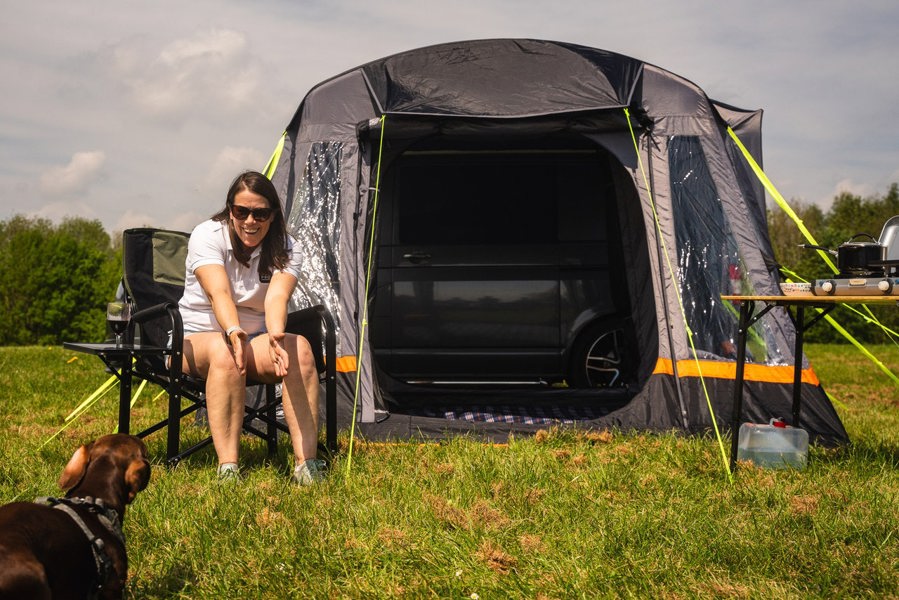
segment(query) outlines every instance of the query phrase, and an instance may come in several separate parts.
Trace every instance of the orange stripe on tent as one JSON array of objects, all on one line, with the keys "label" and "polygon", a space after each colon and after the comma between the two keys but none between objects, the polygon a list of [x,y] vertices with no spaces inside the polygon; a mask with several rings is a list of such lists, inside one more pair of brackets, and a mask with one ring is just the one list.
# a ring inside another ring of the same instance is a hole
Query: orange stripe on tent
[{"label": "orange stripe on tent", "polygon": [[[689,360],[681,360],[676,363],[679,376],[694,377],[700,376],[700,370],[703,377],[730,379],[736,379],[736,362],[701,361]],[[774,383],[792,384],[794,376],[794,366],[774,366],[746,363],[744,373],[744,380]],[[671,359],[659,358],[652,374],[664,374],[673,375],[674,371]],[[819,386],[821,384],[812,368],[801,370],[801,382]]]},{"label": "orange stripe on tent", "polygon": [[336,371],[346,373],[351,372],[355,372],[357,368],[356,363],[356,356],[338,356],[336,363]]},{"label": "orange stripe on tent", "polygon": [[[703,377],[730,379],[736,379],[736,362],[700,361],[688,360],[682,360],[677,363],[679,376],[698,377],[701,371]],[[794,370],[792,366],[775,366],[746,363],[744,371],[744,380],[749,381],[790,384],[793,382]],[[342,356],[337,359],[336,368],[338,372],[355,372],[357,368],[356,356]],[[671,359],[659,358],[652,374],[662,374],[673,375],[674,371]],[[801,382],[815,385],[821,384],[812,368],[801,370]]]}]

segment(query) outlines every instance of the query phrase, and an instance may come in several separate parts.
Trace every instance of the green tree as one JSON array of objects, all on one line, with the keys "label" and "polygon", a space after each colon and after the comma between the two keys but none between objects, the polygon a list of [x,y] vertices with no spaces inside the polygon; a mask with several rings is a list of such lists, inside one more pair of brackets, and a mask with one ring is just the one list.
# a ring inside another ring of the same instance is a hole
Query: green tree
[{"label": "green tree", "polygon": [[[807,280],[825,276],[828,268],[818,254],[812,250],[800,247],[807,241],[791,218],[783,211],[778,208],[768,211],[769,232],[777,262]],[[793,201],[791,205],[792,209],[810,232],[817,237],[824,227],[825,215],[821,208],[816,205]]]},{"label": "green tree", "polygon": [[841,193],[835,198],[832,206],[828,213],[825,234],[828,244],[835,247],[859,235],[858,241],[871,241],[867,236],[878,238],[884,223],[889,217],[899,214],[899,191],[896,184],[892,184],[886,196],[876,196],[865,198],[845,192]]},{"label": "green tree", "polygon": [[0,224],[0,345],[57,344],[67,340],[101,340],[105,333],[105,303],[114,294],[119,276],[120,260],[100,222],[77,218],[64,220],[58,227],[44,219],[33,219],[18,216]]}]

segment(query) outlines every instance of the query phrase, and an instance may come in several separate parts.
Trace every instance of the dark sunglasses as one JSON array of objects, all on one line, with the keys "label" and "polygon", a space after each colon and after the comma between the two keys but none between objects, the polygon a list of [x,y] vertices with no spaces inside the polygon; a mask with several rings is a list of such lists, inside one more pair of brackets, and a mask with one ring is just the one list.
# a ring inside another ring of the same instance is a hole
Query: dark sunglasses
[{"label": "dark sunglasses", "polygon": [[274,209],[268,208],[256,208],[252,209],[244,206],[236,205],[230,205],[230,211],[233,217],[242,221],[247,219],[251,214],[256,222],[263,222],[269,219],[272,215]]}]

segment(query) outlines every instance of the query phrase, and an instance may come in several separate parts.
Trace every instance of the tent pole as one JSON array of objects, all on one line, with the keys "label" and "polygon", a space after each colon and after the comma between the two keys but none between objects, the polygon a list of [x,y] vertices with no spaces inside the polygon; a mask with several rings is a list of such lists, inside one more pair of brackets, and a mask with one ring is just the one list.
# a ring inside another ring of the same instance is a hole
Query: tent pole
[{"label": "tent pole", "polygon": [[[689,422],[682,392],[672,331],[669,326],[667,333],[668,342],[677,399],[683,426],[685,431],[689,431]],[[656,234],[656,244],[660,289],[662,293],[664,319],[664,323],[672,323],[667,298],[663,266],[666,262],[663,255],[661,240],[662,232],[660,223],[657,223]],[[650,149],[652,144],[647,144],[647,159],[650,190],[655,189],[654,182],[653,155]],[[671,272],[672,285],[677,285],[675,274]],[[649,197],[653,198],[651,190]]]},{"label": "tent pole", "polygon": [[[625,107],[624,112],[634,149],[639,169],[643,177],[644,184],[652,213],[655,227],[659,280],[664,320],[666,325],[672,369],[675,382],[675,392],[680,410],[683,429],[689,432],[689,423],[685,407],[677,365],[677,360],[672,333],[669,325],[671,321],[665,285],[663,266],[667,265],[671,275],[673,285],[677,285],[674,272],[667,255],[667,250],[664,246],[662,229],[653,193],[654,187],[654,176],[651,134],[649,126],[643,126],[643,138],[646,143],[647,166],[642,162],[640,145],[631,120],[629,108]],[[683,325],[688,326],[685,320]]]}]

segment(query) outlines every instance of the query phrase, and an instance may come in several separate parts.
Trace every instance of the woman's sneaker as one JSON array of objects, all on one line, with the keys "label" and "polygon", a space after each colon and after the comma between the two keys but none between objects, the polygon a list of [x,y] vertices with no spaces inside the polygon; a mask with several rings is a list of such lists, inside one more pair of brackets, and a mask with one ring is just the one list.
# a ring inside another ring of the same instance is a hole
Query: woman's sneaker
[{"label": "woman's sneaker", "polygon": [[324,475],[325,461],[317,459],[308,459],[295,467],[291,480],[295,484],[303,486],[310,485],[323,479]]},{"label": "woman's sneaker", "polygon": [[235,483],[240,481],[240,475],[238,465],[235,463],[225,463],[218,466],[217,473],[218,481],[221,483]]}]

